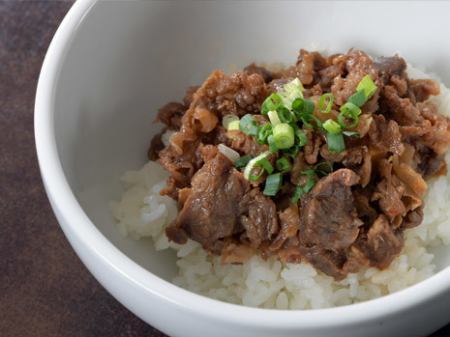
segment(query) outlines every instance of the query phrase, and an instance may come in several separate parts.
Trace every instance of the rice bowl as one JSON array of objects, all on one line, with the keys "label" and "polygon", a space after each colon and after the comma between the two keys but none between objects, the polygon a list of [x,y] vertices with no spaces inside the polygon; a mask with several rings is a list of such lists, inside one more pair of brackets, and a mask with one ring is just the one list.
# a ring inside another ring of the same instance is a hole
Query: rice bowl
[{"label": "rice bowl", "polygon": [[[325,32],[335,31],[337,35],[321,44],[320,48],[346,49],[355,44],[373,50],[373,42],[377,41],[376,51],[385,55],[399,52],[414,63],[438,73],[444,82],[448,82],[447,47],[439,42],[445,37],[446,21],[442,3],[414,3],[407,7],[393,3],[344,3],[336,4],[312,2],[256,5],[247,1],[232,5],[224,3],[206,6],[202,3],[177,4],[161,2],[109,3],[84,0],[75,3],[52,42],[42,69],[36,98],[35,119],[36,141],[41,171],[50,201],[60,224],[73,248],[90,271],[115,298],[144,321],[169,335],[178,336],[197,336],[201,334],[220,336],[295,336],[302,334],[309,336],[362,336],[397,335],[420,336],[428,334],[448,322],[449,292],[448,247],[433,250],[436,260],[436,274],[426,280],[404,290],[375,300],[337,308],[299,311],[261,309],[234,305],[197,295],[169,283],[175,271],[174,253],[169,250],[155,252],[149,245],[150,240],[121,239],[110,213],[108,203],[120,197],[118,177],[129,168],[141,167],[150,136],[158,131],[149,125],[154,117],[149,110],[181,95],[180,89],[191,83],[197,83],[215,66],[226,70],[231,58],[240,67],[255,59],[254,55],[263,55],[266,60],[290,61],[282,55],[293,55],[293,47],[323,40]],[[284,18],[279,25],[269,27],[262,22],[267,15]],[[191,40],[196,35],[195,48],[179,49],[180,44]],[[317,20],[325,10],[334,12],[327,21]],[[174,59],[181,51],[185,61],[174,67]],[[410,22],[423,19],[431,25],[411,26]],[[354,11],[371,11],[371,16],[355,16]],[[258,44],[261,39],[277,46],[267,50],[267,44]],[[174,77],[180,80],[180,87],[172,85]],[[300,31],[304,33],[284,35],[288,31]],[[412,41],[422,41],[420,50]],[[355,26],[365,26],[366,30],[354,30]],[[267,28],[255,30],[249,28],[258,26]],[[167,22],[174,23],[168,31]],[[390,37],[377,40],[380,35]],[[184,29],[174,30],[177,25]]]}]

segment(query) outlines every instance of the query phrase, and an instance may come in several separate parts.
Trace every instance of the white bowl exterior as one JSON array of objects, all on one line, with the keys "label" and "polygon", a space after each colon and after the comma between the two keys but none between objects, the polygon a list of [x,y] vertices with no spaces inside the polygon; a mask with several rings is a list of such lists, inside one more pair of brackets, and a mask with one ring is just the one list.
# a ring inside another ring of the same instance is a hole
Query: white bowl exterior
[{"label": "white bowl exterior", "polygon": [[[294,312],[254,309],[226,304],[189,293],[163,280],[174,274],[173,256],[167,253],[148,252],[149,242],[134,242],[120,238],[108,210],[108,201],[119,196],[118,178],[124,170],[142,165],[151,134],[158,129],[150,124],[157,108],[169,100],[181,98],[186,86],[198,83],[214,68],[231,69],[256,61],[293,63],[299,47],[340,50],[355,46],[377,54],[402,53],[411,63],[431,69],[448,83],[450,68],[445,61],[450,55],[450,47],[442,43],[448,30],[446,19],[449,4],[399,3],[331,3],[327,2],[275,3],[238,3],[100,2],[85,0],[76,2],[55,36],[43,66],[37,94],[35,124],[38,155],[44,182],[55,213],[67,237],[80,257],[97,279],[119,300],[142,319],[171,335],[188,336],[210,335],[219,336],[379,336],[382,332],[391,335],[424,335],[448,321],[450,271],[446,269],[425,282],[391,296],[361,304],[333,309]],[[426,29],[411,24],[428,17]],[[367,16],[357,15],[366,12]]]}]

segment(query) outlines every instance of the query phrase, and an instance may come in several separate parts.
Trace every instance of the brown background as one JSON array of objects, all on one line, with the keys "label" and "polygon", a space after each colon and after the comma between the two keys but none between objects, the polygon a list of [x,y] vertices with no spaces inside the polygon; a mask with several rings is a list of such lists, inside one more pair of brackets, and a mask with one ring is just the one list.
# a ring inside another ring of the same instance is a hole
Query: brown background
[{"label": "brown background", "polygon": [[[0,1],[0,337],[23,337],[27,336],[60,337],[160,337],[164,335],[143,322],[122,306],[103,289],[80,262],[63,235],[49,206],[39,175],[35,151],[33,128],[33,104],[39,70],[47,47],[58,25],[73,1]],[[450,326],[435,333],[433,337],[450,336]]]}]

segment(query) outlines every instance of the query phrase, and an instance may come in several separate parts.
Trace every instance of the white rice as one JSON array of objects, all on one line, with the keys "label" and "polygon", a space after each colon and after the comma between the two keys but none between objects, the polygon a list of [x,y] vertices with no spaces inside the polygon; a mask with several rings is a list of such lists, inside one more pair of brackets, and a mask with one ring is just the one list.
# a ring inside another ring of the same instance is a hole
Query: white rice
[{"label": "white rice", "polygon": [[[112,203],[112,212],[118,223],[118,228],[123,235],[138,239],[142,237],[152,237],[156,250],[171,249],[176,250],[177,258],[178,274],[172,282],[196,293],[228,302],[256,307],[286,309],[313,309],[345,305],[375,298],[392,293],[414,284],[430,276],[435,272],[434,255],[429,251],[430,247],[450,243],[450,211],[447,204],[450,199],[450,174],[429,181],[429,189],[425,199],[424,222],[418,227],[405,231],[405,245],[401,253],[388,268],[382,271],[374,268],[369,268],[356,274],[349,274],[343,281],[337,281],[314,268],[309,263],[291,264],[282,263],[274,258],[264,260],[257,256],[242,265],[222,265],[218,257],[208,255],[196,242],[190,241],[184,245],[179,245],[169,242],[164,232],[164,227],[176,217],[177,209],[175,201],[167,197],[159,195],[159,191],[164,187],[168,174],[158,163],[149,162],[138,171],[127,171],[122,178],[125,190],[120,201]],[[450,90],[441,84],[441,96],[433,98],[442,113],[450,116]],[[425,73],[409,67],[408,71],[411,78],[426,78]],[[450,154],[446,154],[446,161],[450,165]],[[165,137],[166,143],[169,137]]]}]

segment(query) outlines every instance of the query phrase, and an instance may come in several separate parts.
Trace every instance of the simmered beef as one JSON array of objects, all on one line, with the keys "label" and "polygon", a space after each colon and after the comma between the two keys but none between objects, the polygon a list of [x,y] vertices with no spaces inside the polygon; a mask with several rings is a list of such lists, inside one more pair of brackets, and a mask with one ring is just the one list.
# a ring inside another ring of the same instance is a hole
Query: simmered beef
[{"label": "simmered beef", "polygon": [[241,211],[238,200],[242,199],[250,189],[250,185],[248,181],[244,179],[241,173],[233,168],[231,161],[221,154],[217,154],[214,158],[206,162],[201,169],[196,172],[192,179],[191,183],[192,187],[185,193],[188,195],[184,201],[181,209],[176,220],[167,228],[166,232],[169,238],[178,243],[185,243],[188,236],[199,242],[207,249],[211,249],[214,245],[215,241],[229,237],[237,230]]},{"label": "simmered beef", "polygon": [[[182,244],[189,238],[198,242],[210,253],[220,255],[222,263],[243,263],[256,253],[263,257],[276,256],[283,262],[296,263],[306,260],[317,269],[338,279],[369,266],[385,269],[403,249],[403,230],[417,226],[422,222],[427,179],[448,172],[444,157],[450,146],[450,120],[439,113],[438,108],[429,97],[440,94],[440,84],[430,79],[410,79],[407,74],[407,62],[398,56],[373,59],[360,50],[327,56],[301,49],[296,64],[277,73],[253,63],[235,74],[227,75],[218,70],[212,72],[202,85],[188,89],[182,103],[170,102],[159,110],[157,119],[165,125],[163,130],[172,132],[169,146],[164,146],[162,133],[153,138],[148,155],[153,160],[158,160],[170,174],[166,188],[161,192],[177,200],[180,210],[176,220],[165,229],[169,240]],[[353,99],[364,79],[370,79],[373,88],[362,103],[357,103],[356,123],[350,125],[351,117],[343,115],[343,105]],[[277,148],[273,137],[277,123],[290,124],[294,145]],[[340,149],[331,143],[331,131],[325,128],[326,121],[342,132],[342,143],[335,139]],[[310,112],[294,111],[294,98],[288,95],[297,95],[301,104],[310,103]],[[321,111],[320,102],[324,94],[334,97],[327,111]],[[224,117],[241,119],[237,127],[227,129]],[[246,167],[249,159],[266,155],[265,159]],[[243,116],[250,114],[252,124],[242,125]],[[239,157],[247,160],[241,166],[231,161]],[[294,83],[298,86],[291,93],[283,92]],[[267,104],[266,114],[261,113],[263,104]],[[276,117],[267,111],[278,111]],[[266,188],[270,177],[273,185]],[[228,146],[228,153],[222,151]]]},{"label": "simmered beef", "polygon": [[242,174],[233,167],[232,162],[221,153],[217,153],[214,157],[206,161],[193,177],[191,183],[192,187],[183,190],[182,207],[177,218],[166,230],[167,236],[172,240],[178,243],[185,243],[188,236],[201,244],[204,248],[219,254],[223,246],[222,240],[237,234],[253,248],[257,248],[265,241],[270,241],[278,230],[278,222],[275,203],[271,199],[264,196],[258,188],[251,189],[250,183],[244,178]]}]

